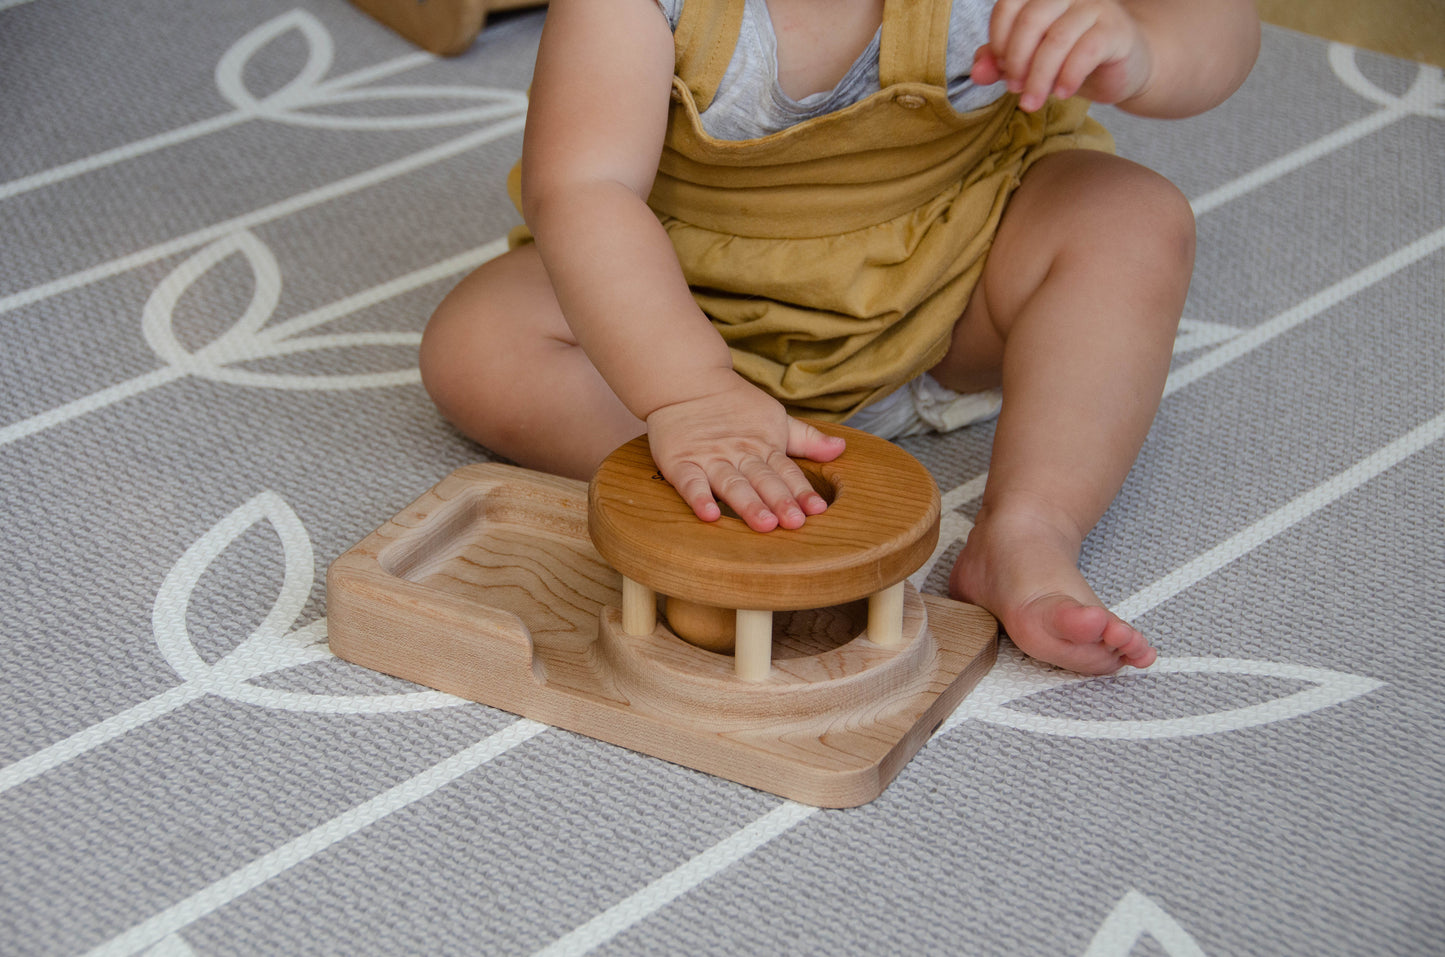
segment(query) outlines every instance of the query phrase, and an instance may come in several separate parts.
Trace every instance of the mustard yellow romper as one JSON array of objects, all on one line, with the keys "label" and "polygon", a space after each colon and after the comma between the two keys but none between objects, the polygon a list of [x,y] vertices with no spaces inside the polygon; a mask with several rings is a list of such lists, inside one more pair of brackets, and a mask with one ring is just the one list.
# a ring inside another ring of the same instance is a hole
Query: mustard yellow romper
[{"label": "mustard yellow romper", "polygon": [[1020,112],[1014,94],[962,115],[948,101],[945,68],[951,0],[886,0],[881,28],[880,91],[852,105],[757,139],[723,141],[706,134],[698,117],[713,99],[737,43],[743,0],[687,0],[675,32],[677,57],[668,128],[650,204],[669,233],[695,298],[731,349],[735,369],[800,415],[839,421],[925,372],[941,359],[978,279],[1006,202],[1025,171],[1042,156],[1072,148],[1112,149],[1112,140],[1080,98],[1052,102],[1032,115]]}]

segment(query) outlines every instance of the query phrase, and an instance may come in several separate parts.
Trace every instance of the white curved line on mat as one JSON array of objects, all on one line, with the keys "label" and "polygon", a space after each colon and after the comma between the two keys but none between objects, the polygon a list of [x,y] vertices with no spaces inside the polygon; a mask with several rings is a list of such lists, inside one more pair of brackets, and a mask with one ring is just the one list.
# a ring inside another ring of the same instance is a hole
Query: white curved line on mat
[{"label": "white curved line on mat", "polygon": [[169,256],[204,245],[234,232],[251,228],[371,187],[461,154],[474,148],[522,130],[525,115],[519,111],[517,115],[505,121],[331,183],[150,247],[1,298],[0,314],[5,313],[131,270]]},{"label": "white curved line on mat", "polygon": [[1196,215],[1201,215],[1382,129],[1410,115],[1438,115],[1445,90],[1439,68],[1420,64],[1411,87],[1402,95],[1391,94],[1377,87],[1362,75],[1355,60],[1356,49],[1336,42],[1329,47],[1328,59],[1337,77],[1354,92],[1371,101],[1380,104],[1382,108],[1268,163],[1248,174],[1223,185],[1193,201],[1192,205]]},{"label": "white curved line on mat", "polygon": [[533,957],[568,957],[585,953],[639,922],[776,837],[812,816],[819,809],[790,801],[785,801],[760,818],[664,875],[536,953]]},{"label": "white curved line on mat", "polygon": [[[1445,249],[1445,228],[1441,228],[1405,246],[1317,293],[1297,305],[1230,339],[1196,359],[1171,371],[1163,392],[1166,398],[1335,306],[1429,256]],[[927,562],[909,580],[921,590],[940,558],[972,529],[972,522],[956,510],[982,495],[987,476],[986,471],[944,494],[938,544]]]},{"label": "white curved line on mat", "polygon": [[520,718],[503,729],[426,770],[301,835],[90,951],[91,957],[112,957],[134,954],[161,941],[182,928],[233,901],[258,886],[394,812],[432,794],[448,784],[549,729],[546,725]]},{"label": "white curved line on mat", "polygon": [[1295,150],[1251,172],[1205,194],[1191,203],[1196,216],[1209,212],[1221,206],[1386,127],[1411,114],[1410,110],[1399,108],[1386,108],[1366,116],[1336,131]]},{"label": "white curved line on mat", "polygon": [[[1235,536],[1212,562],[1192,562],[1144,589],[1114,611],[1138,616],[1233,560],[1244,556],[1309,515],[1445,436],[1445,411],[1436,417],[1346,471],[1307,492],[1251,527],[1254,534]],[[581,954],[611,939],[681,896],[722,869],[695,867],[693,862],[721,853],[716,850],[737,838],[733,835],[633,894],[537,954]],[[753,841],[743,854],[724,855],[727,864],[734,863],[761,844],[781,834],[810,815],[801,811],[780,817],[784,825],[766,832],[765,841]],[[1311,702],[1322,693],[1344,700],[1369,689],[1371,679],[1362,679],[1362,683],[1346,688],[1343,695],[1336,688],[1317,693],[1305,692]],[[1262,673],[1280,673],[1265,663],[1254,663]],[[1195,659],[1191,659],[1191,670],[1204,670]],[[1297,503],[1309,503],[1306,509]]]},{"label": "white curved line on mat", "polygon": [[[234,111],[122,145],[0,184],[0,201],[206,136],[252,120],[278,118],[264,109],[261,102],[237,102],[234,97],[226,97],[237,105]],[[324,81],[303,71],[309,89],[347,94],[349,88],[380,78],[397,74],[434,61],[437,57],[424,53],[413,53]],[[223,94],[242,86],[240,76],[245,65],[244,59],[233,56],[251,37],[265,35],[270,24],[299,22],[300,17],[308,18],[313,25],[310,31],[299,31],[308,41],[308,50],[315,50],[314,32],[325,29],[313,16],[302,11],[291,11],[251,31],[222,56],[217,66],[217,83]],[[325,35],[324,64],[330,66],[329,34]]]},{"label": "white curved line on mat", "polygon": [[1169,375],[1163,395],[1168,396],[1285,332],[1322,313],[1445,247],[1445,228],[1441,228],[1403,247],[1319,292],[1295,306],[1255,327],[1244,331],[1197,359],[1172,371]]},{"label": "white curved line on mat", "polygon": [[1416,63],[1417,74],[1409,89],[1403,94],[1397,94],[1378,85],[1359,68],[1357,48],[1341,43],[1331,43],[1328,49],[1327,58],[1334,73],[1348,88],[1366,99],[1392,109],[1402,109],[1424,116],[1435,118],[1445,117],[1445,72],[1438,66]]},{"label": "white curved line on mat", "polygon": [[[491,119],[525,105],[525,96],[520,92],[471,84],[456,86],[419,85],[352,89],[323,79],[333,63],[334,45],[327,27],[309,11],[295,8],[257,26],[230,47],[218,61],[214,71],[216,86],[223,97],[241,112],[284,124],[348,130],[383,130],[416,129],[473,123]],[[294,77],[281,88],[257,97],[246,85],[247,67],[256,54],[286,34],[299,36],[305,46],[305,60]],[[415,112],[388,116],[315,113],[315,108],[358,102],[393,100],[419,101],[428,99],[483,100],[483,106],[427,113]],[[432,62],[435,58],[421,52],[405,59],[412,64]]]},{"label": "white curved line on mat", "polygon": [[1156,680],[1162,675],[1199,674],[1285,678],[1306,684],[1304,688],[1250,705],[1173,718],[1140,720],[1122,719],[1074,719],[1031,712],[1008,706],[1014,702],[1064,686],[1106,680],[1065,672],[1029,659],[1012,644],[1002,647],[999,662],[943,725],[943,734],[972,719],[1034,733],[1086,739],[1144,740],[1219,734],[1292,719],[1345,702],[1382,687],[1384,682],[1364,676],[1283,662],[1201,657],[1159,658],[1148,670],[1129,675],[1135,682]]},{"label": "white curved line on mat", "polygon": [[[153,602],[152,627],[160,651],[184,683],[0,769],[0,794],[217,689],[222,685],[319,659],[313,628],[289,631],[308,596],[314,575],[314,558],[309,536],[292,509],[275,492],[261,492],[212,526],[172,565]],[[247,530],[263,523],[270,525],[281,541],[285,566],[282,588],[263,622],[230,653],[212,666],[195,650],[187,628],[187,611],[194,586],[219,555]]]},{"label": "white curved line on mat", "polygon": [[[180,128],[155,135],[0,184],[0,201],[168,148],[198,139],[253,120],[269,118],[265,113],[239,110],[196,122]],[[343,86],[367,81],[379,76],[408,69],[434,59],[430,54],[411,54],[378,66],[368,68],[331,81],[331,85]]]},{"label": "white curved line on mat", "polygon": [[[470,270],[504,251],[507,240],[503,237],[482,246],[385,282],[313,310],[254,330],[251,337],[258,343],[264,343],[272,355],[287,350],[285,342],[300,333],[453,275]],[[200,368],[188,354],[170,356],[160,350],[167,366],[0,428],[0,447],[185,377],[204,372],[211,379],[228,379],[219,363]],[[295,381],[296,377],[271,376],[245,383],[264,387],[305,388],[308,383]],[[332,343],[322,343],[291,339],[291,347],[297,350],[342,342],[334,337]],[[316,388],[355,387],[344,382],[338,383],[328,381],[310,386]],[[407,383],[419,381],[416,369],[410,369],[400,382]],[[235,361],[246,357],[240,354],[230,357]]]},{"label": "white curved line on mat", "polygon": [[1298,496],[1204,553],[1116,605],[1113,611],[1126,620],[1140,616],[1265,543],[1407,459],[1445,437],[1445,411],[1417,427],[1348,468]]},{"label": "white curved line on mat", "polygon": [[0,184],[0,201],[157,151],[206,136],[254,119],[254,115],[237,111],[200,121],[178,129],[155,135]]},{"label": "white curved line on mat", "polygon": [[[80,731],[0,769],[0,794],[208,694],[265,707],[320,713],[373,713],[423,710],[467,704],[466,700],[437,691],[416,691],[393,694],[318,695],[252,685],[255,678],[333,657],[326,644],[326,620],[322,619],[295,627],[315,582],[314,554],[310,537],[299,517],[278,494],[266,490],[230,512],[199,537],[173,564],[158,588],[152,606],[152,631],[157,647],[183,683]],[[196,585],[237,540],[252,529],[265,525],[275,532],[281,544],[284,569],[282,585],[262,623],[213,664],[201,656],[190,631],[188,613]]]},{"label": "white curved line on mat", "polygon": [[1205,957],[1205,953],[1196,940],[1156,902],[1136,890],[1130,890],[1117,904],[1097,931],[1083,957],[1128,957],[1143,938],[1152,938],[1169,957]]}]

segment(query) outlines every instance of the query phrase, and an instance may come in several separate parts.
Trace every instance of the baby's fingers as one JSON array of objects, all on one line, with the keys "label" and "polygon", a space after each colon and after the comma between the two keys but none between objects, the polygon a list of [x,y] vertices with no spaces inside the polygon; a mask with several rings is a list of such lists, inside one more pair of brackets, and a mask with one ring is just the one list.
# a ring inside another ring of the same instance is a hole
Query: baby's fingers
[{"label": "baby's fingers", "polygon": [[710,480],[702,468],[692,463],[684,463],[664,476],[697,516],[701,520],[709,522],[717,521],[721,516],[721,509],[713,495]]},{"label": "baby's fingers", "polygon": [[[728,463],[722,462],[714,466],[710,475],[711,487],[752,530],[763,532],[771,531],[783,523],[780,514],[796,523],[785,527],[795,527],[801,524],[803,517],[796,503],[787,498],[785,489],[779,494],[780,479],[773,473],[771,480],[754,465],[745,462],[743,471]],[[778,503],[774,505],[766,504],[765,499]]]},{"label": "baby's fingers", "polygon": [[[1080,44],[1095,25],[1092,17],[1076,8],[1052,23],[1037,43],[1020,90],[1020,107],[1026,111],[1038,110],[1049,97],[1071,95],[1098,63],[1097,56]],[[1077,72],[1077,79],[1070,79]]]},{"label": "baby's fingers", "polygon": [[805,523],[807,515],[816,514],[826,509],[826,503],[816,492],[801,469],[785,455],[777,453],[767,459],[756,456],[746,457],[736,466],[724,460],[715,461],[707,470],[706,492],[702,482],[678,490],[700,518],[710,521],[708,506],[717,507],[712,498],[714,493],[754,531],[767,532],[777,528],[796,529]]},{"label": "baby's fingers", "polygon": [[776,452],[766,462],[758,460],[745,464],[744,472],[765,504],[777,517],[779,526],[786,529],[797,529],[805,523],[807,516],[818,514],[827,509],[827,503],[816,491],[801,468],[785,455]]},{"label": "baby's fingers", "polygon": [[[846,442],[843,438],[830,435],[803,421],[789,417],[789,428],[788,455],[816,462],[827,462],[837,458],[845,450]],[[816,515],[826,510],[827,502],[813,487],[806,474],[790,459],[784,456],[778,456],[776,469],[788,485],[791,495],[806,515]]]},{"label": "baby's fingers", "polygon": [[[1019,94],[1021,108],[1028,112],[1040,108],[1050,96],[1071,95],[1097,62],[1084,64],[1090,54],[1079,45],[1097,24],[1097,11],[1091,6],[1069,6],[1041,0],[1023,11],[1014,19],[1006,36],[991,35],[990,43],[998,70],[1012,92]],[[1077,72],[1082,63],[1083,71],[1069,89],[1069,81],[1061,76],[1067,65]]]},{"label": "baby's fingers", "polygon": [[795,457],[805,458],[816,462],[827,462],[839,457],[847,444],[843,438],[827,434],[814,426],[800,419],[789,417],[788,424],[787,455]]},{"label": "baby's fingers", "polygon": [[979,86],[986,86],[1000,81],[1003,77],[1002,70],[992,49],[988,44],[976,49],[970,72],[970,79]]},{"label": "baby's fingers", "polygon": [[1069,11],[1070,0],[999,0],[992,11],[989,32],[989,44],[1003,79],[1008,80],[1010,92],[1021,92],[1040,43],[1053,24]]}]

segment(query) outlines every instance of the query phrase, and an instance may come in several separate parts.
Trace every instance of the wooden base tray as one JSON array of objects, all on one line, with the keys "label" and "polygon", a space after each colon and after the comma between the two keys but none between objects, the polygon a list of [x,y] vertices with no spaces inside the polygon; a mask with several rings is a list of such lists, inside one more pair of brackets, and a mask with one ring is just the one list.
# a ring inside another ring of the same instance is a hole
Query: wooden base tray
[{"label": "wooden base tray", "polygon": [[588,536],[586,484],[489,462],[459,469],[335,561],[327,573],[329,643],[335,655],[366,667],[813,805],[852,807],[875,798],[990,667],[997,653],[997,623],[983,609],[907,590],[903,645],[880,649],[862,633],[867,616],[862,603],[775,615],[773,668],[762,682],[741,682],[733,673],[732,658],[685,644],[662,621],[650,636],[628,636],[620,628],[621,578],[599,557]]}]

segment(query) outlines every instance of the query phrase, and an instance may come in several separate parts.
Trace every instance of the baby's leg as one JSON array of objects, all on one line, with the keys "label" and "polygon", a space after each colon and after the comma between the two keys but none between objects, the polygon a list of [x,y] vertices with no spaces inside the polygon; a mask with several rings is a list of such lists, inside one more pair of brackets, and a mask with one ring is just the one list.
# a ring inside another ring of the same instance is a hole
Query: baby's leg
[{"label": "baby's leg", "polygon": [[1082,542],[1119,491],[1157,412],[1192,267],[1194,240],[1192,211],[1178,190],[1157,174],[1109,154],[1075,150],[1041,160],[1025,177],[1006,211],[979,286],[955,331],[953,347],[933,373],[944,384],[966,392],[1001,383],[1004,401],[997,427],[987,483],[976,523],[952,572],[953,593],[993,611],[1015,643],[1034,657],[1080,672],[1109,673],[1126,664],[1145,667],[1156,655],[1139,632],[1104,609],[1076,567]]},{"label": "baby's leg", "polygon": [[578,346],[562,316],[549,279],[534,246],[528,244],[480,266],[443,300],[425,330],[419,356],[423,383],[442,414],[467,436],[522,466],[586,480],[611,450],[645,431],[645,426],[623,406]]}]

